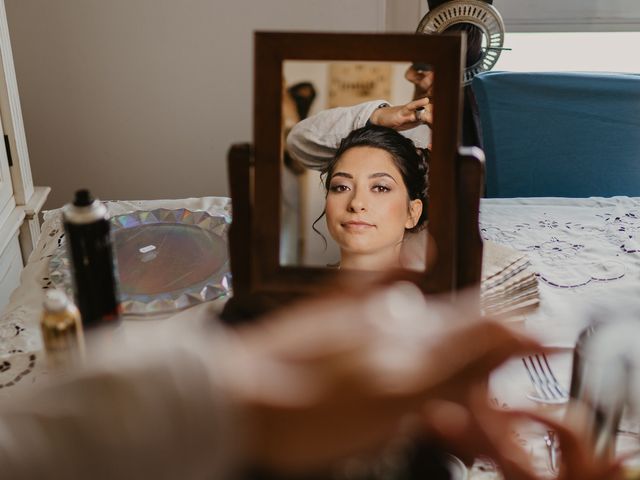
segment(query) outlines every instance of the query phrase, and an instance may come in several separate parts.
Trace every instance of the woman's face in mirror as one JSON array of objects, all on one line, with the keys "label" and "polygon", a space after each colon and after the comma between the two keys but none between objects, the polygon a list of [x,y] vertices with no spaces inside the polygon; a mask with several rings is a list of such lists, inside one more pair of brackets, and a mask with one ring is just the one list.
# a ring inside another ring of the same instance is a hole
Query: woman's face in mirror
[{"label": "woman's face in mirror", "polygon": [[419,199],[410,201],[407,189],[400,171],[396,166],[390,153],[380,148],[365,146],[358,146],[346,150],[336,163],[331,175],[326,200],[326,219],[329,233],[339,246],[341,253],[341,267],[346,268],[371,269],[375,270],[399,266],[400,251],[406,229],[414,228],[422,211],[422,203]]},{"label": "woman's face in mirror", "polygon": [[[329,61],[308,61],[286,60],[283,65],[282,73],[287,85],[282,108],[283,117],[290,119],[285,124],[286,146],[281,165],[281,207],[279,251],[281,266],[297,266],[324,267],[340,264],[345,267],[340,245],[334,241],[324,218],[325,205],[328,188],[327,172],[334,169],[337,154],[343,140],[367,121],[370,126],[384,126],[392,128],[397,135],[377,132],[370,135],[361,135],[349,142],[348,150],[356,145],[377,147],[391,153],[412,199],[421,198],[426,213],[427,152],[419,152],[416,159],[416,146],[423,150],[429,146],[431,137],[432,106],[430,102],[423,105],[424,113],[418,113],[418,105],[402,110],[417,94],[418,102],[424,102],[425,96],[431,96],[434,77],[432,66],[428,63],[412,64],[405,62]],[[379,108],[372,113],[371,108],[389,104],[391,108]],[[416,113],[424,124],[416,126]],[[402,268],[413,268],[403,260]],[[423,217],[418,224],[423,228],[425,221]]]}]

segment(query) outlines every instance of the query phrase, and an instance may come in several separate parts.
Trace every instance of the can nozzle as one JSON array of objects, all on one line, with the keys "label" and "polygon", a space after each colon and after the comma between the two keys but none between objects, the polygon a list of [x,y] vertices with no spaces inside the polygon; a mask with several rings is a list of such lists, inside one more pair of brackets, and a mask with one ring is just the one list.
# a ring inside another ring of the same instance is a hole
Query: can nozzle
[{"label": "can nozzle", "polygon": [[89,190],[86,189],[76,190],[73,205],[79,207],[83,207],[88,206],[92,204],[94,200]]}]

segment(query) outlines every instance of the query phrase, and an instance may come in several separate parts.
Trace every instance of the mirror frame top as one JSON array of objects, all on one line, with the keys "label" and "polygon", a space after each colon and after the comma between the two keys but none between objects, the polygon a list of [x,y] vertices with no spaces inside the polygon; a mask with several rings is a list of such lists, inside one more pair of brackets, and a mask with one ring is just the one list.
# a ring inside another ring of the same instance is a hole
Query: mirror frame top
[{"label": "mirror frame top", "polygon": [[[288,60],[323,61],[356,61],[421,62],[429,64],[434,72],[434,123],[432,133],[432,149],[429,170],[428,230],[436,244],[437,256],[428,272],[404,271],[398,273],[399,277],[414,282],[426,293],[454,291],[456,282],[456,157],[459,144],[462,92],[461,84],[465,44],[464,36],[459,34],[424,35],[406,34],[298,33],[272,32],[255,32],[254,97],[254,162],[251,195],[250,219],[242,220],[250,222],[248,245],[250,250],[245,259],[251,264],[248,285],[237,286],[234,277],[234,289],[238,293],[296,296],[315,293],[334,276],[346,272],[328,268],[301,267],[280,265],[279,248],[281,217],[281,154],[283,150],[282,125],[283,64]],[[348,272],[357,276],[366,272]]]}]

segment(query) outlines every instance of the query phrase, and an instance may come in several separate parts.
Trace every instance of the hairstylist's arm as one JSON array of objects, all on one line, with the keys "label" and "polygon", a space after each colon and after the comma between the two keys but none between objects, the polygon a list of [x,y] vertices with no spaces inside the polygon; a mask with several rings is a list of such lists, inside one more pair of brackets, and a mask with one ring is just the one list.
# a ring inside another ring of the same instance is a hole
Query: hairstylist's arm
[{"label": "hairstylist's arm", "polygon": [[363,103],[348,107],[340,107],[324,110],[297,123],[291,130],[287,138],[287,151],[307,168],[322,170],[333,157],[342,139],[348,135],[352,130],[365,126],[371,115],[384,101],[383,99]]},{"label": "hairstylist's arm", "polygon": [[406,130],[425,124],[431,127],[433,120],[433,111],[432,106],[428,97],[424,97],[399,106],[391,106],[375,109],[368,120],[373,124],[388,127],[400,131]]}]

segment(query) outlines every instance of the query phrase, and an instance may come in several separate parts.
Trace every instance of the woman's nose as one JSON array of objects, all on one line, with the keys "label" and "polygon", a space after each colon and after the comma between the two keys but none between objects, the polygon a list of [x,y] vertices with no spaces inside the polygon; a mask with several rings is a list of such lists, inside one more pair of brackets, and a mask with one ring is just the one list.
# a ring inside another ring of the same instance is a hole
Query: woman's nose
[{"label": "woman's nose", "polygon": [[361,212],[366,210],[366,204],[365,200],[362,195],[359,195],[356,191],[352,197],[349,203],[349,211],[354,212]]}]

